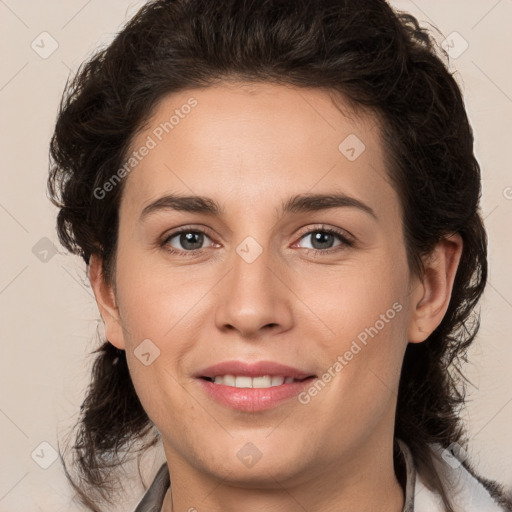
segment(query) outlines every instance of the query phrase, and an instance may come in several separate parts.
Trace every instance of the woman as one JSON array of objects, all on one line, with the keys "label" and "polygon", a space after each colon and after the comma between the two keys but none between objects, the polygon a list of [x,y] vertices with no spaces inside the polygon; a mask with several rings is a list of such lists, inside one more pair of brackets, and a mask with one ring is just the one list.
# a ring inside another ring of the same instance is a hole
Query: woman
[{"label": "woman", "polygon": [[476,335],[478,323],[473,311],[487,281],[486,236],[479,212],[480,170],[473,153],[473,139],[459,88],[436,53],[433,42],[412,16],[395,13],[383,0],[251,1],[155,0],[144,6],[109,46],[85,63],[65,92],[51,145],[50,193],[59,210],[58,231],[63,245],[84,258],[105,328],[73,448],[77,473],[72,483],[91,510],[111,507],[116,486],[111,474],[124,458],[161,441],[167,459],[135,511],[260,511],[511,511],[511,504],[497,484],[477,476],[466,459],[464,429],[457,414],[464,401],[464,383],[457,365]]}]

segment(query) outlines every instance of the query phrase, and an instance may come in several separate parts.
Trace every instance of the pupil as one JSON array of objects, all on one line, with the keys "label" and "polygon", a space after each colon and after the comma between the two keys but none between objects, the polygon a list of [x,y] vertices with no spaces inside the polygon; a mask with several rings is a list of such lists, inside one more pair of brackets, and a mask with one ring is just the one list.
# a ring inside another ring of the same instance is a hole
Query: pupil
[{"label": "pupil", "polygon": [[329,233],[317,232],[313,235],[314,242],[313,245],[314,248],[316,243],[319,243],[321,247],[316,247],[317,248],[330,248],[330,243],[328,242],[332,242],[331,237],[332,239],[332,234]]},{"label": "pupil", "polygon": [[184,248],[192,250],[196,249],[201,248],[203,239],[203,235],[200,233],[183,233],[180,237],[180,242]]}]

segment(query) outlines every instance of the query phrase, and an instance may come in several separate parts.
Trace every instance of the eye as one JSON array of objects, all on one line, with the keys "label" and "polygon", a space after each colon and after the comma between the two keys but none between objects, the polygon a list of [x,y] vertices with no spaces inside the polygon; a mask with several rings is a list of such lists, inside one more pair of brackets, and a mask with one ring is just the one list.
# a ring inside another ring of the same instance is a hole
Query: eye
[{"label": "eye", "polygon": [[[305,247],[305,249],[312,251],[316,254],[319,253],[333,252],[331,249],[337,250],[352,246],[353,242],[346,233],[332,228],[325,228],[323,227],[308,231],[305,235],[301,235],[301,241],[310,239],[310,247]],[[336,245],[336,239],[338,242]]]},{"label": "eye", "polygon": [[203,231],[195,229],[183,228],[166,237],[162,244],[168,251],[173,253],[198,252],[204,248],[203,245],[206,239],[211,241],[210,237]]}]

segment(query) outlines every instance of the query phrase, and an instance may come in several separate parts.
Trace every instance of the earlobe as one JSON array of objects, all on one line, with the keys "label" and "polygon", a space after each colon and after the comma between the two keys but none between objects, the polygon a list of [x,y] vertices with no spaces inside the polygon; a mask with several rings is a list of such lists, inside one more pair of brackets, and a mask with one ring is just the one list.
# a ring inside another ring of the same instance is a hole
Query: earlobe
[{"label": "earlobe", "polygon": [[125,349],[125,342],[117,303],[113,287],[105,281],[103,270],[103,263],[100,257],[96,255],[92,255],[90,259],[87,271],[90,282],[93,289],[97,304],[102,318],[105,325],[105,332],[107,340],[113,345],[120,349]]},{"label": "earlobe", "polygon": [[412,293],[412,307],[408,338],[409,342],[418,343],[425,341],[432,332],[438,327],[445,315],[449,305],[456,273],[463,250],[463,241],[459,234],[455,234],[441,240],[435,247],[429,256],[424,259],[424,273],[419,279],[419,283]]}]

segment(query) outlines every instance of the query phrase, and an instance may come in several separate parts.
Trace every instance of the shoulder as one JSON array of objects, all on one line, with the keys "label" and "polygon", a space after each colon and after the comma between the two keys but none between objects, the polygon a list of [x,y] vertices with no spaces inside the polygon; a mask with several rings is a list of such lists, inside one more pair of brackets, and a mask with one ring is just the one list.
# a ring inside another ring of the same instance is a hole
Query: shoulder
[{"label": "shoulder", "polygon": [[[439,475],[447,490],[454,512],[505,512],[512,511],[512,501],[506,497],[502,487],[495,482],[480,477],[467,461],[461,462],[448,451],[437,445],[432,445],[432,450],[436,456],[434,462]],[[427,487],[418,473],[415,488],[414,512],[445,512],[440,495]]]}]

